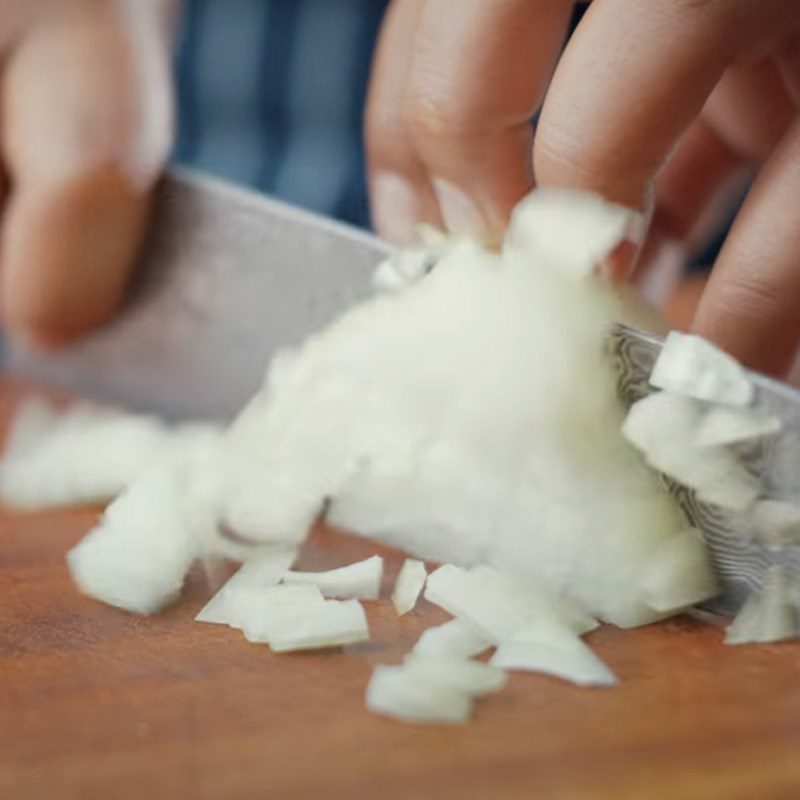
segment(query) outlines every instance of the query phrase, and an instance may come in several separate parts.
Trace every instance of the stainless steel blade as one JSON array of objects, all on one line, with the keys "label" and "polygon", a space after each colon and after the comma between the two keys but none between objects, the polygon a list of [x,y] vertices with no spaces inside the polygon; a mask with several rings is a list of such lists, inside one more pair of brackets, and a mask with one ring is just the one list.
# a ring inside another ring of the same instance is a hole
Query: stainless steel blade
[{"label": "stainless steel blade", "polygon": [[152,228],[126,309],[119,318],[84,341],[51,355],[37,356],[12,348],[6,355],[6,369],[89,396],[173,416],[229,417],[236,413],[260,385],[269,356],[279,347],[300,341],[369,291],[369,277],[376,263],[388,253],[387,246],[370,234],[193,171],[172,170],[164,179],[158,193]]}]

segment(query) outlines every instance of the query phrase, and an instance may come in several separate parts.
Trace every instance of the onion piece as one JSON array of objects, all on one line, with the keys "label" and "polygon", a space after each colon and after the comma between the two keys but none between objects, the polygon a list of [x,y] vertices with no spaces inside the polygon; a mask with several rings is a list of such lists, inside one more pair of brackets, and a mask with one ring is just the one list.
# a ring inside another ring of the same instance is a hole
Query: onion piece
[{"label": "onion piece", "polygon": [[412,649],[415,654],[430,656],[457,657],[466,658],[477,655],[492,646],[491,640],[486,637],[472,624],[462,619],[456,618],[441,625],[430,628],[424,631]]},{"label": "onion piece", "polygon": [[785,568],[780,565],[773,565],[766,570],[761,591],[751,594],[727,629],[725,639],[725,644],[767,643],[798,637],[798,612],[793,600],[792,590]]},{"label": "onion piece", "polygon": [[712,570],[707,548],[698,529],[689,528],[662,543],[653,554],[652,560],[645,569],[640,580],[641,595],[644,602],[658,612],[675,612],[711,598],[719,593],[719,587]]},{"label": "onion piece", "polygon": [[398,615],[402,616],[413,609],[424,586],[427,576],[426,568],[423,562],[415,559],[406,559],[399,571],[391,598]]},{"label": "onion piece", "polygon": [[518,590],[513,583],[497,579],[496,573],[484,574],[469,571],[450,565],[444,565],[428,576],[425,595],[427,599],[457,617],[466,619],[494,643],[498,644],[511,638],[515,632],[536,618],[548,618],[558,623],[559,619],[552,605],[537,598],[530,589]]},{"label": "onion piece", "polygon": [[383,559],[376,555],[367,559],[339,568],[323,572],[287,572],[282,579],[287,583],[304,583],[317,585],[325,596],[343,598],[357,598],[367,600],[376,600],[379,596],[383,568]]},{"label": "onion piece", "polygon": [[186,521],[180,473],[173,464],[152,470],[110,505],[98,525],[68,552],[67,561],[72,577],[83,592],[110,605],[141,614],[152,614],[177,599],[187,572],[198,553],[196,540]]},{"label": "onion piece", "polygon": [[[537,619],[557,619],[575,633],[582,634],[592,631],[599,626],[599,622],[581,609],[569,598],[537,590],[521,576],[500,570],[495,567],[481,564],[472,568],[470,572],[503,588],[511,595],[519,597],[520,602],[529,604],[532,610],[537,610]],[[546,613],[542,614],[543,609]]]},{"label": "onion piece", "polygon": [[507,684],[507,676],[503,670],[479,661],[455,657],[429,656],[412,653],[405,657],[404,664],[407,669],[421,680],[452,688],[473,696],[477,696],[497,691]]},{"label": "onion piece", "polygon": [[730,407],[718,405],[707,409],[698,427],[696,444],[704,447],[733,444],[774,434],[780,431],[781,423],[778,417],[755,410]]},{"label": "onion piece", "polygon": [[708,341],[699,336],[671,331],[666,338],[650,377],[650,384],[655,387],[693,398],[735,406],[747,406],[753,399],[754,387],[745,370],[735,359]]},{"label": "onion piece", "polygon": [[293,615],[274,620],[269,629],[269,646],[275,652],[279,652],[336,647],[367,640],[369,636],[368,624],[363,607],[357,599],[348,600],[327,600],[322,605],[303,608]]},{"label": "onion piece", "polygon": [[241,627],[240,612],[242,608],[246,609],[251,597],[268,588],[277,585],[295,560],[297,555],[297,550],[275,550],[270,552],[262,553],[243,564],[237,572],[224,584],[195,617],[195,621],[230,625],[234,627]]},{"label": "onion piece", "polygon": [[472,698],[466,693],[432,682],[421,680],[404,666],[379,666],[374,669],[366,691],[366,705],[373,712],[405,721],[416,722],[461,724],[467,721],[470,715],[472,706]]},{"label": "onion piece", "polygon": [[761,491],[758,481],[749,473],[735,453],[724,447],[696,447],[695,440],[701,421],[702,407],[694,399],[663,391],[644,397],[631,406],[622,427],[623,434],[644,456],[651,466],[696,491],[702,500],[733,511],[744,511],[754,503]]},{"label": "onion piece", "polygon": [[237,623],[231,626],[241,628],[247,641],[258,643],[270,643],[275,625],[281,625],[287,620],[291,620],[300,615],[313,612],[321,608],[326,602],[318,587],[308,584],[300,584],[290,585],[283,584],[259,590],[251,589],[238,596],[234,614]]},{"label": "onion piece", "polygon": [[219,437],[220,428],[203,422],[171,428],[155,417],[122,412],[114,409],[84,404],[77,405],[60,412],[38,399],[23,404],[13,423],[6,452],[0,468],[0,492],[10,505],[25,510],[104,502],[115,498],[142,473],[167,457],[197,447],[198,438]]},{"label": "onion piece", "polygon": [[571,646],[556,646],[538,641],[516,638],[500,644],[488,663],[506,670],[516,670],[542,672],[581,685],[606,686],[616,684],[617,679],[607,666],[577,637]]},{"label": "onion piece", "polygon": [[528,257],[539,257],[571,277],[578,279],[586,277],[607,258],[615,247],[629,236],[637,236],[636,229],[641,221],[641,215],[629,208],[605,202],[596,195],[576,189],[549,189],[545,192],[533,192],[521,201],[513,211],[506,242],[511,249],[521,251]]}]

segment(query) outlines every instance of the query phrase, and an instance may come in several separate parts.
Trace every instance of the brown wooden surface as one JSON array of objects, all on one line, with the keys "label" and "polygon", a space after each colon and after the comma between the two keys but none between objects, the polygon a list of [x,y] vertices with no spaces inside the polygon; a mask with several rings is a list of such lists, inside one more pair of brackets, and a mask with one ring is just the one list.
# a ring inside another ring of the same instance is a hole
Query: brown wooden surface
[{"label": "brown wooden surface", "polygon": [[[621,686],[610,690],[584,690],[541,675],[514,674],[506,691],[478,702],[474,722],[463,728],[410,726],[371,715],[362,704],[371,664],[397,661],[424,628],[446,617],[428,604],[399,620],[386,599],[367,605],[373,641],[346,651],[278,655],[246,642],[237,630],[191,622],[209,592],[195,576],[179,604],[154,618],[137,618],[78,595],[69,580],[62,555],[96,519],[96,509],[24,516],[0,514],[0,799],[95,798],[124,800],[258,798],[366,798],[492,800],[519,798],[628,800],[797,800],[800,796],[800,644],[731,648],[722,646],[720,630],[683,619],[628,632],[606,627],[589,635],[590,642],[621,678]],[[356,539],[320,530],[307,547],[301,565],[312,568],[340,565],[382,549]],[[16,392],[9,385],[0,390],[0,420],[6,417]],[[399,560],[389,553],[388,589]]]}]

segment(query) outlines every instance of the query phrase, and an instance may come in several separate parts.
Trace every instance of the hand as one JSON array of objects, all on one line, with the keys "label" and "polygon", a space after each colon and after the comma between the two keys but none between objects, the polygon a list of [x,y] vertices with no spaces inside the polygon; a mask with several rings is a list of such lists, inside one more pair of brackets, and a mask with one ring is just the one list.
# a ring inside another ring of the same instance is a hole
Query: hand
[{"label": "hand", "polygon": [[379,232],[393,239],[410,237],[418,220],[493,239],[500,235],[511,207],[534,183],[575,186],[597,191],[613,200],[641,208],[653,203],[653,224],[643,253],[652,264],[677,241],[690,248],[707,232],[734,179],[749,165],[760,170],[730,233],[699,304],[693,327],[750,365],[780,375],[789,367],[800,339],[800,128],[796,109],[800,98],[800,7],[793,0],[594,0],[570,41],[552,77],[531,152],[531,118],[548,85],[574,3],[561,0],[462,0],[457,9],[445,0],[394,0],[381,35],[369,97],[367,136],[375,221]]},{"label": "hand", "polygon": [[151,188],[166,157],[172,138],[165,0],[5,0],[0,21],[0,46],[2,54],[0,139],[4,180],[0,189],[0,316],[6,333],[40,348],[59,345],[108,319],[118,305],[145,228]]}]

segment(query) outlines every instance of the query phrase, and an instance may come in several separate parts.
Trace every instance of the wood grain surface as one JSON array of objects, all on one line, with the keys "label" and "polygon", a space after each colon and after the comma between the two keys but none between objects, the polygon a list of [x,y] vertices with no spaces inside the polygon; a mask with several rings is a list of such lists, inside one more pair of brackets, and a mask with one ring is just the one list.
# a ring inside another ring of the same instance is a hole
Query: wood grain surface
[{"label": "wood grain surface", "polygon": [[[541,675],[513,674],[507,690],[477,702],[474,722],[462,728],[411,726],[372,715],[363,708],[364,690],[372,664],[398,661],[426,626],[444,621],[446,615],[423,601],[413,613],[398,619],[387,599],[367,604],[373,640],[345,651],[274,655],[265,646],[249,644],[237,630],[191,621],[210,593],[199,575],[192,576],[181,603],[153,618],[138,618],[80,596],[70,582],[63,555],[97,519],[98,508],[32,515],[0,514],[0,799],[150,800],[305,799],[354,798],[491,800],[545,798],[549,800],[797,800],[800,796],[800,643],[732,648],[723,646],[719,629],[683,618],[633,631],[602,627],[587,638],[622,680],[617,689],[582,689]],[[358,539],[322,529],[314,534],[302,555],[302,568],[321,568],[344,564],[377,551],[388,557],[385,598],[401,561],[398,555]],[[20,390],[6,383],[0,387],[0,421],[6,418]]]}]

